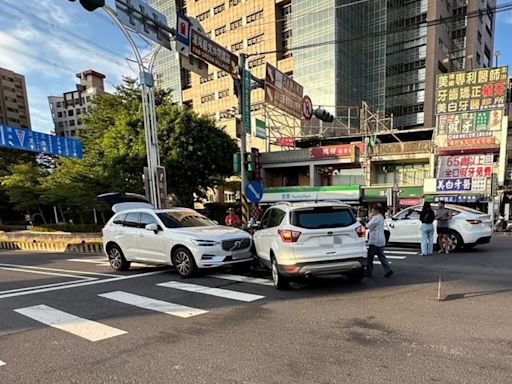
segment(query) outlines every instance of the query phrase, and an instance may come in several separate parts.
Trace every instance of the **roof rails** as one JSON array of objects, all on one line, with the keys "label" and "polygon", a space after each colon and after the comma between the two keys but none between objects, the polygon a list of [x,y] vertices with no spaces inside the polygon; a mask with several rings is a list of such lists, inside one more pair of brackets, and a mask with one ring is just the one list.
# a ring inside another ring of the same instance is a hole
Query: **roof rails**
[{"label": "roof rails", "polygon": [[281,202],[276,202],[272,204],[272,206],[277,205],[282,205],[293,206],[293,203],[288,201],[279,201]]}]

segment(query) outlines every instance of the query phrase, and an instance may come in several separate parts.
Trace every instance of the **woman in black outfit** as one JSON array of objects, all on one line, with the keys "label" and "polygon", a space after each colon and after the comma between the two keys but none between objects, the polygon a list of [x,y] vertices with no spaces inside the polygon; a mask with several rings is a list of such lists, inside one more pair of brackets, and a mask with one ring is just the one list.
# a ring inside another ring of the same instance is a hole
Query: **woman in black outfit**
[{"label": "woman in black outfit", "polygon": [[421,231],[422,235],[421,248],[421,252],[423,256],[429,256],[433,254],[433,242],[434,228],[433,223],[435,219],[435,213],[431,207],[430,202],[425,202],[422,210],[420,214],[420,221],[422,222]]}]

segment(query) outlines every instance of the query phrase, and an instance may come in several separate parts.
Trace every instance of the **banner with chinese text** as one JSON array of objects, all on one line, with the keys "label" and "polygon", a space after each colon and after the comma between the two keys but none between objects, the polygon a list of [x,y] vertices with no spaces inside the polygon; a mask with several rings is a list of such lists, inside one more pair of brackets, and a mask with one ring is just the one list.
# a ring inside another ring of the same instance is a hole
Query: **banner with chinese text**
[{"label": "banner with chinese text", "polygon": [[503,115],[503,110],[495,110],[491,111],[470,112],[466,113],[452,114],[438,115],[437,130],[438,134],[454,135],[481,132],[501,131]]},{"label": "banner with chinese text", "polygon": [[436,114],[448,114],[488,110],[499,109],[503,109],[505,105],[506,101],[508,74],[508,67],[474,69],[470,71],[437,74],[436,99]]}]

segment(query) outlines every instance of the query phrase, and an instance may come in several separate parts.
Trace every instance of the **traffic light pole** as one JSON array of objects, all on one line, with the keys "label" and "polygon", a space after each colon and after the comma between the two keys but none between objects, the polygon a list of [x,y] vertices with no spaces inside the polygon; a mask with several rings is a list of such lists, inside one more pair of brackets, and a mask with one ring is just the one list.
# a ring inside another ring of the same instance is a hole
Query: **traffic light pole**
[{"label": "traffic light pole", "polygon": [[154,82],[150,67],[150,71],[146,70],[140,53],[127,28],[118,20],[116,12],[106,5],[101,8],[108,14],[123,33],[128,41],[135,55],[139,70],[140,81],[142,93],[142,101],[147,158],[149,179],[148,181],[149,189],[148,194],[151,202],[155,208],[161,208],[161,202],[158,194],[159,189],[158,185],[157,168],[160,164],[159,148],[158,144],[156,115]]},{"label": "traffic light pole", "polygon": [[249,217],[249,204],[245,192],[247,184],[247,172],[245,160],[245,156],[247,147],[246,138],[246,129],[245,125],[243,101],[245,86],[243,72],[245,69],[246,59],[247,55],[242,53],[240,56],[240,90],[238,100],[238,105],[240,117],[240,129],[241,127],[240,137],[241,171],[241,191],[240,195],[241,199],[242,217],[242,224],[247,224]]}]

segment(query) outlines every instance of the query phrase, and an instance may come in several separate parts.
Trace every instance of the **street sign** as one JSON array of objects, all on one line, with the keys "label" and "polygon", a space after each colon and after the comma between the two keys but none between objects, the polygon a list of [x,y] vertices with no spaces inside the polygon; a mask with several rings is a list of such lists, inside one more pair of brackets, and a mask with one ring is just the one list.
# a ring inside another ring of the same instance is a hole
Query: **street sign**
[{"label": "street sign", "polygon": [[242,100],[243,104],[243,117],[244,129],[246,133],[251,134],[251,75],[250,70],[243,69],[243,78],[242,80],[243,96]]},{"label": "street sign", "polygon": [[[141,0],[116,0],[115,4],[118,20],[127,27],[171,51],[170,36],[169,32],[162,29],[159,25],[163,25],[167,26],[167,17]],[[134,12],[135,8],[138,12]]]},{"label": "street sign", "polygon": [[59,136],[51,135],[26,129],[14,128],[0,124],[0,147],[12,149],[16,149],[39,153],[43,153],[55,156],[67,157],[81,159],[83,155],[82,142],[77,139],[71,139]]},{"label": "street sign", "polygon": [[262,139],[266,139],[267,138],[266,129],[266,124],[264,121],[257,119],[255,119],[255,136],[258,138]]},{"label": "street sign", "polygon": [[261,200],[263,198],[264,192],[263,186],[260,183],[256,181],[252,181],[252,182],[248,184],[245,190],[246,195],[249,201],[253,203],[258,204]]},{"label": "street sign", "polygon": [[176,49],[179,54],[189,57],[190,48],[190,44],[191,24],[190,19],[186,15],[178,13],[177,15],[176,30]]},{"label": "street sign", "polygon": [[286,75],[273,66],[267,63],[266,67],[265,90],[265,101],[270,104],[299,119],[303,117],[303,110],[302,106],[303,102],[303,88],[300,84],[296,82],[290,77]]},{"label": "street sign", "polygon": [[313,107],[312,102],[309,96],[307,96],[307,95],[303,97],[302,102],[302,111],[303,115],[306,120],[310,120],[312,118],[313,114]]},{"label": "street sign", "polygon": [[235,55],[228,50],[193,28],[191,31],[190,52],[199,58],[204,60],[209,63],[230,74],[234,77],[238,77],[238,56]]}]

